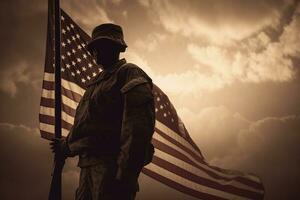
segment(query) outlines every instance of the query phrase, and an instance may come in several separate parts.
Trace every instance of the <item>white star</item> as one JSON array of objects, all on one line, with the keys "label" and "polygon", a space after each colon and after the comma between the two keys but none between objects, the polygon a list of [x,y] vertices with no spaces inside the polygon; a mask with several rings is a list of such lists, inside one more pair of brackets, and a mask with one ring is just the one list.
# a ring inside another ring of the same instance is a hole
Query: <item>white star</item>
[{"label": "white star", "polygon": [[79,58],[77,58],[77,62],[80,63],[81,61],[81,59]]},{"label": "white star", "polygon": [[63,61],[65,58],[65,56],[63,55],[61,57]]},{"label": "white star", "polygon": [[90,76],[87,76],[87,79],[90,80],[91,79]]},{"label": "white star", "polygon": [[67,45],[63,42],[62,41],[62,46],[65,47]]},{"label": "white star", "polygon": [[74,53],[76,53],[75,49],[72,49],[72,53],[76,54]]},{"label": "white star", "polygon": [[66,68],[68,68],[69,70],[70,66],[69,64],[68,64],[66,64]]},{"label": "white star", "polygon": [[68,50],[67,52],[67,55],[70,56],[71,56],[71,54]]},{"label": "white star", "polygon": [[76,73],[78,74],[82,73],[78,70],[76,70]]},{"label": "white star", "polygon": [[160,105],[160,109],[163,109],[163,105]]},{"label": "white star", "polygon": [[86,71],[86,67],[82,67],[82,70],[85,71]]},{"label": "white star", "polygon": [[78,35],[77,33],[76,36],[79,40],[80,36],[79,33]]},{"label": "white star", "polygon": [[86,82],[86,81],[83,77],[81,80],[83,83]]},{"label": "white star", "polygon": [[73,36],[72,35],[72,40],[75,41],[77,39]]},{"label": "white star", "polygon": [[94,71],[92,74],[93,78],[94,77],[97,75]]},{"label": "white star", "polygon": [[67,38],[67,43],[70,44],[72,42],[68,39]]},{"label": "white star", "polygon": [[76,66],[75,65],[77,64],[73,61],[72,60],[72,65]]},{"label": "white star", "polygon": [[92,65],[91,63],[90,63],[88,63],[88,67],[90,67],[91,69]]},{"label": "white star", "polygon": [[83,57],[83,58],[87,58],[87,56],[84,52]]},{"label": "white star", "polygon": [[157,97],[157,101],[160,101],[160,97]]},{"label": "white star", "polygon": [[62,16],[61,15],[61,20],[64,21],[66,19]]},{"label": "white star", "polygon": [[70,27],[68,26],[66,26],[67,30],[70,31]]},{"label": "white star", "polygon": [[70,73],[72,74],[70,75],[75,76],[75,73],[73,72]]},{"label": "white star", "polygon": [[74,25],[72,24],[70,24],[71,28],[74,28]]},{"label": "white star", "polygon": [[65,68],[61,68],[61,71],[64,72],[65,70]]},{"label": "white star", "polygon": [[62,33],[65,34],[66,33],[65,29],[62,29]]},{"label": "white star", "polygon": [[84,47],[86,46],[84,43],[80,44]]},{"label": "white star", "polygon": [[78,46],[77,48],[79,49],[79,50],[83,48],[79,45]]}]

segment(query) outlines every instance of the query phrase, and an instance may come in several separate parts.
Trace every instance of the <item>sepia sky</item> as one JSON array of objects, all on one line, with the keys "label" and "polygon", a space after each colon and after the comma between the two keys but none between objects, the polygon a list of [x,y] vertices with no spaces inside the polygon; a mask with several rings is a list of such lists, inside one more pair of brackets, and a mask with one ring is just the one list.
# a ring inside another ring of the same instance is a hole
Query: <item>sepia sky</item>
[{"label": "sepia sky", "polygon": [[[169,97],[190,134],[210,164],[221,167],[249,172],[259,175],[262,179],[265,187],[267,200],[300,199],[299,189],[300,181],[300,51],[300,3],[292,0],[169,0],[61,0],[61,7],[89,34],[96,25],[109,22],[117,23],[122,26],[128,47],[127,52],[120,55],[144,69],[153,80]],[[47,141],[40,138],[38,128],[38,117],[46,46],[47,0],[14,0],[1,2],[0,11],[0,39],[2,46],[0,57],[0,114],[0,153],[1,157],[0,174],[0,199],[46,199],[49,190],[52,162],[52,157]],[[140,180],[141,191],[138,193],[137,200],[165,199],[188,200],[195,199],[174,190],[142,174]],[[64,170],[63,183],[64,199],[72,199],[78,183],[79,170],[76,166],[78,160],[72,159],[67,162]]]}]

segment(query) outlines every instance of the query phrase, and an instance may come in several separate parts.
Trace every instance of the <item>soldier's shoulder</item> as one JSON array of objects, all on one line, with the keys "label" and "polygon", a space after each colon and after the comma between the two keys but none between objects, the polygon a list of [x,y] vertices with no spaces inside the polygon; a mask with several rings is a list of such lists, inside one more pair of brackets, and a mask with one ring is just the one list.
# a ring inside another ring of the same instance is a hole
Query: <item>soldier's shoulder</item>
[{"label": "soldier's shoulder", "polygon": [[122,72],[129,73],[135,71],[143,71],[139,66],[133,63],[129,63],[131,62],[127,63],[126,63],[122,66],[121,71]]},{"label": "soldier's shoulder", "polygon": [[125,63],[120,70],[121,76],[132,77],[137,77],[139,76],[144,77],[149,80],[152,81],[152,80],[149,76],[142,68],[137,65],[133,63],[132,63],[128,62],[130,63]]}]

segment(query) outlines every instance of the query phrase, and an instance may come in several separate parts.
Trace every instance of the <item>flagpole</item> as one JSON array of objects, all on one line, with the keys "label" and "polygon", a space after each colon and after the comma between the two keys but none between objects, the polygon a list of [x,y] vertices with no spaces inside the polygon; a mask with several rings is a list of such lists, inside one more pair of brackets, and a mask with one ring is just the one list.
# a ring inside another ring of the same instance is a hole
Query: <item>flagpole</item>
[{"label": "flagpole", "polygon": [[[61,130],[61,25],[60,0],[48,0],[55,4],[54,5],[54,11],[55,33],[55,138],[59,139],[62,137]],[[48,200],[62,200],[62,193],[61,189],[62,185],[62,171],[64,164],[64,160],[61,155],[55,152],[54,159],[54,166],[52,174],[52,178],[50,190]]]}]

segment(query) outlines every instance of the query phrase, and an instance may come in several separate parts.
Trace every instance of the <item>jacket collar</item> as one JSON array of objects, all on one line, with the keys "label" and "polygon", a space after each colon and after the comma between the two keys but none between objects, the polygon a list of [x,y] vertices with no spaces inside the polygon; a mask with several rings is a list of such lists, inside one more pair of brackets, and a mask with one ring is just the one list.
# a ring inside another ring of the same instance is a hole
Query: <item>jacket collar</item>
[{"label": "jacket collar", "polygon": [[126,59],[124,58],[122,59],[117,62],[112,66],[109,69],[103,70],[90,82],[86,85],[88,86],[92,85],[100,81],[109,77],[118,69],[123,65],[126,63]]}]

